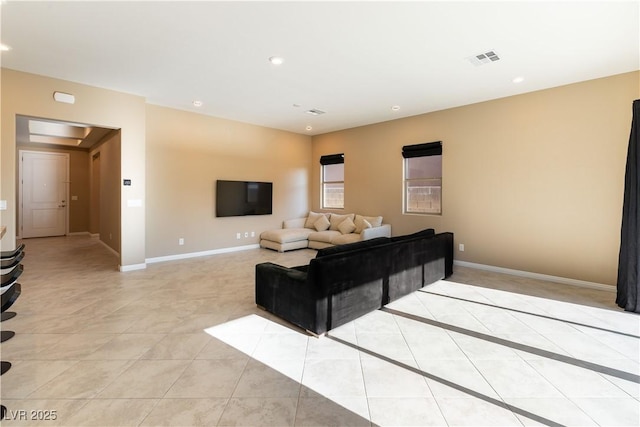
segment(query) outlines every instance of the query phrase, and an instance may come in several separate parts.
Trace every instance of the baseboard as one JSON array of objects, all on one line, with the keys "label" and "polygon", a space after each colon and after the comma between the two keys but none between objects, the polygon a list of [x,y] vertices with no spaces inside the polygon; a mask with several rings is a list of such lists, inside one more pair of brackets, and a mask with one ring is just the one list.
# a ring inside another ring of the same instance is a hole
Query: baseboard
[{"label": "baseboard", "polygon": [[[146,269],[146,263],[139,263],[141,264],[136,264],[121,266],[123,265],[118,265],[118,270],[121,272],[125,272]],[[120,259],[120,254],[103,241],[99,240],[97,241],[106,248],[114,255]],[[99,234],[90,234],[90,238],[99,238]]]},{"label": "baseboard", "polygon": [[118,257],[120,256],[120,254],[103,241],[101,240],[98,241],[113,254]]},{"label": "baseboard", "polygon": [[84,231],[82,232],[73,232],[67,233],[67,236],[72,236],[89,235],[90,237],[90,233],[88,231]]},{"label": "baseboard", "polygon": [[145,260],[147,264],[162,262],[178,260],[199,257],[227,253],[235,252],[252,249],[257,249],[260,247],[259,244],[253,244],[251,245],[240,246],[234,247],[224,248],[197,252],[164,256],[160,257],[148,258]]},{"label": "baseboard", "polygon": [[119,265],[119,271],[122,272],[126,272],[140,270],[146,269],[147,266],[145,262],[140,264],[136,264],[123,266]]},{"label": "baseboard", "polygon": [[616,287],[609,285],[593,282],[555,276],[536,273],[481,264],[474,263],[463,261],[454,260],[454,265],[488,271],[535,279],[543,280],[558,283],[612,292],[617,292]]}]

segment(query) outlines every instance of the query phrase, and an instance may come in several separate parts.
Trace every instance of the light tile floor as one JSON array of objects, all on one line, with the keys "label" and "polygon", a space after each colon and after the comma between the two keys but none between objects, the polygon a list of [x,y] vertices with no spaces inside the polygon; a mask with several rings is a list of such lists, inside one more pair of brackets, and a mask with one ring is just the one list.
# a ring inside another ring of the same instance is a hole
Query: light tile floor
[{"label": "light tile floor", "polygon": [[317,340],[254,306],[254,265],[267,260],[289,266],[306,264],[316,251],[302,250],[282,254],[260,249],[149,265],[146,270],[118,273],[114,256],[97,240],[82,236],[69,237],[26,240],[25,272],[21,278],[23,293],[12,308],[18,315],[0,324],[3,329],[16,331],[16,337],[0,345],[1,357],[14,365],[0,380],[2,404],[10,410],[1,425],[127,426],[328,425],[450,425],[470,426],[573,425],[640,425],[640,317],[616,308],[614,292],[587,289],[458,267],[450,280],[440,281],[342,327]]}]

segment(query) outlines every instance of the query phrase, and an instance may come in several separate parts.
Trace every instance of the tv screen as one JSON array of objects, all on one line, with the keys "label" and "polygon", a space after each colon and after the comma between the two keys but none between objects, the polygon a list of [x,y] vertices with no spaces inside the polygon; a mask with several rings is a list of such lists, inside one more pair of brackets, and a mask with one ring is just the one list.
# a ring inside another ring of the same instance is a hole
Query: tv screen
[{"label": "tv screen", "polygon": [[272,182],[266,182],[236,181],[222,180],[217,180],[216,185],[216,216],[221,217],[255,215],[267,215],[272,214]]}]

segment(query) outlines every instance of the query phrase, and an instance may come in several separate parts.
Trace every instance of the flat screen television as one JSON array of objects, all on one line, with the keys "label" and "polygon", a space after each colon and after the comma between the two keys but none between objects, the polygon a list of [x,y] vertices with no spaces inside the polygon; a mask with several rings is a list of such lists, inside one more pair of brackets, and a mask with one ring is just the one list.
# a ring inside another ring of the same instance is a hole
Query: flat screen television
[{"label": "flat screen television", "polygon": [[217,180],[216,185],[216,217],[223,217],[253,215],[267,215],[272,214],[272,192],[273,184],[269,182],[236,181],[224,180]]}]

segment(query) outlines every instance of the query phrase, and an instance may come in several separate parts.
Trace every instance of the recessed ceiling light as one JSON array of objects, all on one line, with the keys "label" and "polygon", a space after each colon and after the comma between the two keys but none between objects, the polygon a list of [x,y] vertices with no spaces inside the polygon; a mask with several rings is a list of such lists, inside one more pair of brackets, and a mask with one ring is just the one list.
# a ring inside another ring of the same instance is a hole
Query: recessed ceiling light
[{"label": "recessed ceiling light", "polygon": [[312,126],[308,125],[307,127],[306,125],[306,130],[309,131],[311,131],[313,129]]},{"label": "recessed ceiling light", "polygon": [[193,103],[194,106],[197,107],[201,107],[203,104],[203,102],[199,100],[194,100]]},{"label": "recessed ceiling light", "polygon": [[517,77],[516,77],[512,80],[514,84],[515,83],[520,83],[524,81],[524,77],[520,76],[519,76]]},{"label": "recessed ceiling light", "polygon": [[400,106],[396,105],[395,105],[391,107],[391,110],[394,111],[398,111],[400,110]]},{"label": "recessed ceiling light", "polygon": [[269,58],[269,61],[274,65],[281,65],[284,61],[285,60],[281,57],[277,56],[273,56]]},{"label": "recessed ceiling light", "polygon": [[0,44],[0,51],[10,51],[11,49],[10,47],[4,44]]}]

